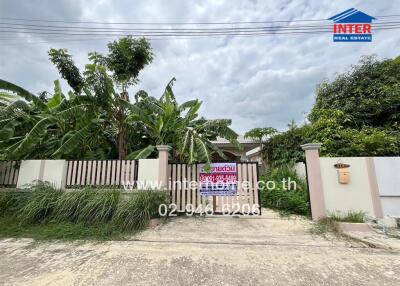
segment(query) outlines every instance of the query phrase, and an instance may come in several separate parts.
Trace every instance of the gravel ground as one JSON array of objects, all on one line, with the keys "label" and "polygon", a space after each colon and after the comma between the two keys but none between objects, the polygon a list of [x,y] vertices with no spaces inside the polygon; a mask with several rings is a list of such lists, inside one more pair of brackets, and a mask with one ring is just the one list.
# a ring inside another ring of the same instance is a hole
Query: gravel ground
[{"label": "gravel ground", "polygon": [[146,231],[128,241],[115,241],[100,243],[35,242],[29,239],[0,239],[0,284],[5,285],[400,285],[400,252],[393,250],[368,248],[359,243],[309,235],[311,222],[301,219],[282,219],[270,212],[265,212],[261,218],[177,218],[155,230]]}]

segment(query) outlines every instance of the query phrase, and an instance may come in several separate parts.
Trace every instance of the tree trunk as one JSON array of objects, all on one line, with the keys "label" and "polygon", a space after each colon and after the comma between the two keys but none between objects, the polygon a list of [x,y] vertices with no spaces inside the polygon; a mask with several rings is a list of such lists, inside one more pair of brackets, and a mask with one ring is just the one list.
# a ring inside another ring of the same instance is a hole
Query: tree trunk
[{"label": "tree trunk", "polygon": [[[127,127],[125,122],[126,118],[126,114],[125,110],[126,109],[121,106],[120,105],[117,115],[118,127],[119,131],[118,142],[118,156],[119,160],[124,160],[126,159],[128,150],[127,149],[128,144],[127,143]],[[129,101],[129,96],[125,88],[123,88],[123,92],[121,94],[121,98],[127,101]]]},{"label": "tree trunk", "polygon": [[127,156],[127,137],[126,126],[124,120],[120,120],[122,121],[119,121],[119,128],[118,147],[118,154],[119,160],[125,160]]}]

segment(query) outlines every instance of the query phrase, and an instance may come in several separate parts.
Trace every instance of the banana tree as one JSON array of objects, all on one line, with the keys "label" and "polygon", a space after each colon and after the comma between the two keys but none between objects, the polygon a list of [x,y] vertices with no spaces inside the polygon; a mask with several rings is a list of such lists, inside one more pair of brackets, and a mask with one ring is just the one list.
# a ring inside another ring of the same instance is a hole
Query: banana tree
[{"label": "banana tree", "polygon": [[90,101],[75,97],[70,94],[69,100],[62,92],[59,81],[54,81],[54,92],[49,99],[42,99],[20,87],[4,80],[0,80],[0,90],[7,94],[20,97],[22,99],[9,102],[5,107],[0,110],[0,148],[2,149],[3,157],[11,159],[40,158],[44,158],[75,157],[79,156],[84,157],[89,148],[99,146],[99,140],[102,140],[101,133],[99,134],[101,120],[96,113],[96,110]]},{"label": "banana tree", "polygon": [[167,85],[163,94],[159,100],[149,96],[144,96],[137,104],[130,106],[131,113],[128,117],[127,122],[137,122],[147,137],[151,138],[153,144],[129,154],[128,158],[134,159],[145,158],[151,155],[154,151],[156,145],[170,145],[173,149],[173,159],[178,160],[184,160],[190,164],[198,162],[202,162],[211,163],[211,157],[212,153],[217,152],[223,157],[225,157],[221,150],[210,142],[218,137],[225,138],[240,149],[241,147],[237,139],[238,135],[230,128],[231,120],[223,119],[208,120],[199,116],[198,112],[202,104],[199,100],[191,100],[179,105],[176,100],[172,87],[175,80],[174,77]]}]

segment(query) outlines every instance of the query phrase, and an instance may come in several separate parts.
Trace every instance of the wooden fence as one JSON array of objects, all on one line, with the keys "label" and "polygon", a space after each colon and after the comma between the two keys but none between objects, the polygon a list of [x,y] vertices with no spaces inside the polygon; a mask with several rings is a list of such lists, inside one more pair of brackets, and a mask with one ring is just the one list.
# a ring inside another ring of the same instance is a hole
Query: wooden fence
[{"label": "wooden fence", "polygon": [[[255,213],[253,209],[258,208],[256,213],[261,214],[260,200],[258,186],[258,162],[245,162],[241,163],[237,163],[238,181],[238,189],[236,195],[230,196],[201,196],[198,184],[194,187],[182,182],[196,181],[198,183],[200,171],[200,164],[189,165],[180,163],[168,165],[169,178],[170,186],[169,185],[170,193],[171,203],[176,204],[178,212],[188,212],[188,204],[192,208],[204,210],[207,206],[212,206],[214,213],[223,213],[223,206],[228,207],[230,213]],[[243,188],[242,184],[243,180],[248,182],[249,188]]]},{"label": "wooden fence", "polygon": [[129,182],[131,184],[136,183],[138,176],[138,160],[76,160],[67,162],[67,169],[66,188],[78,188],[86,186],[112,186],[119,187]]},{"label": "wooden fence", "polygon": [[17,185],[18,176],[20,164],[20,161],[4,161],[0,162],[0,187],[16,187]]}]

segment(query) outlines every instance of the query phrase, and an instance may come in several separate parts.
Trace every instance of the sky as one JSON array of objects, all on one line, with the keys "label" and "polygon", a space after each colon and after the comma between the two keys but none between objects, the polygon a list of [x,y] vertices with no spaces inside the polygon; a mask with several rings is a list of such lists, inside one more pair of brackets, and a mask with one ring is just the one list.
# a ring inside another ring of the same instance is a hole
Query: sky
[{"label": "sky", "polygon": [[[373,32],[373,43],[333,43],[331,34],[281,35],[250,37],[224,38],[151,40],[155,56],[154,61],[139,74],[140,82],[129,90],[131,97],[141,88],[156,98],[160,96],[169,80],[175,76],[174,92],[179,102],[197,98],[204,102],[200,114],[210,119],[225,118],[232,119],[232,128],[242,135],[251,128],[271,126],[283,131],[292,120],[300,124],[304,123],[315,100],[315,88],[323,79],[331,80],[357,62],[361,56],[374,54],[381,59],[399,56],[400,36],[399,29]],[[0,18],[18,18],[73,21],[132,22],[227,22],[326,19],[352,7],[373,16],[400,15],[399,1],[393,0],[378,1],[318,0],[309,1],[305,0],[259,0],[237,1],[231,0],[187,1],[161,0],[157,1],[99,0],[88,1],[68,0],[41,0],[19,1],[0,0]],[[87,54],[93,51],[107,53],[107,44],[111,39],[68,41],[29,35],[17,35],[18,40],[10,40],[9,36],[0,34],[0,78],[13,82],[35,93],[53,90],[53,81],[61,77],[48,59],[47,51],[51,48],[66,48],[73,56],[76,64],[81,70],[88,63]],[[68,85],[63,81],[64,93],[68,91]]]}]

